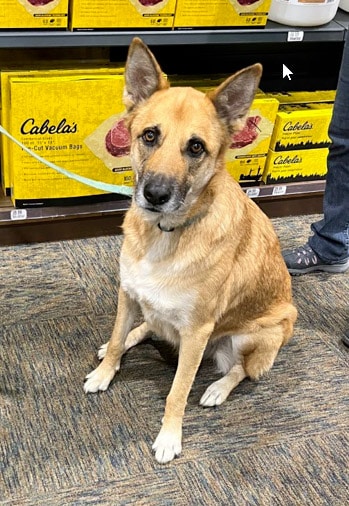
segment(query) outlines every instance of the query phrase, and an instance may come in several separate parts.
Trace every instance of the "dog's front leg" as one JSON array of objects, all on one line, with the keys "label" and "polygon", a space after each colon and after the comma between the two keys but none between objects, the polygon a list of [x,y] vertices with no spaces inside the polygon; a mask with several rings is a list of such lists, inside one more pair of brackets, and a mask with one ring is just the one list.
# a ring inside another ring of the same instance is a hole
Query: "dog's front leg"
[{"label": "dog's front leg", "polygon": [[156,460],[162,464],[170,462],[173,458],[181,453],[182,425],[184,413],[188,397],[198,369],[200,365],[207,343],[213,330],[214,324],[207,324],[201,328],[188,330],[180,335],[180,346],[177,371],[169,394],[166,401],[165,412],[162,423],[162,427],[153,445]]},{"label": "dog's front leg", "polygon": [[98,367],[86,376],[86,380],[84,386],[85,393],[93,393],[99,391],[103,391],[107,389],[115,374],[120,368],[121,358],[125,350],[125,342],[126,338],[129,333],[136,316],[138,307],[136,302],[132,300],[124,290],[120,287],[119,291],[117,315],[112,335],[107,347],[104,359]]}]

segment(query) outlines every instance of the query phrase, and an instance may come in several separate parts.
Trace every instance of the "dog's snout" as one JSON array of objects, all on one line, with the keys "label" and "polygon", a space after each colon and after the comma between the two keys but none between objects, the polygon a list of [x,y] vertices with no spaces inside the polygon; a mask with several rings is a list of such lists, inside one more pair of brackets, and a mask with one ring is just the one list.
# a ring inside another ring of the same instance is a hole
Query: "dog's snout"
[{"label": "dog's snout", "polygon": [[143,192],[145,199],[151,204],[155,206],[163,205],[169,201],[171,197],[172,193],[171,185],[168,180],[160,179],[153,179],[145,184]]}]

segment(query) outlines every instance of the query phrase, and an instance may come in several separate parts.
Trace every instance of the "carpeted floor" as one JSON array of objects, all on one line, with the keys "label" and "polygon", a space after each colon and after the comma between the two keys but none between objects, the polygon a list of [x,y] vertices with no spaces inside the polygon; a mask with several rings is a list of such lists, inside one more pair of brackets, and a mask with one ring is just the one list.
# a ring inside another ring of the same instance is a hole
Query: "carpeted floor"
[{"label": "carpeted floor", "polygon": [[[113,325],[117,300],[118,258],[121,237],[102,237],[94,239],[0,248],[0,331],[1,353],[0,388],[0,504],[25,506],[156,505],[318,506],[343,506],[349,503],[349,384],[348,377],[349,351],[341,342],[342,333],[349,328],[349,273],[338,275],[315,274],[293,279],[295,300],[300,314],[294,338],[281,352],[272,371],[258,383],[243,382],[220,409],[203,409],[198,404],[201,394],[217,376],[211,364],[202,365],[190,396],[185,418],[183,454],[166,467],[156,464],[150,447],[158,432],[165,399],[174,376],[174,368],[162,360],[157,350],[148,344],[132,349],[124,359],[122,370],[107,392],[95,395],[84,395],[83,378],[97,363],[96,352],[99,346],[108,340]],[[307,238],[310,224],[316,216],[273,220],[283,247],[298,245]]]}]

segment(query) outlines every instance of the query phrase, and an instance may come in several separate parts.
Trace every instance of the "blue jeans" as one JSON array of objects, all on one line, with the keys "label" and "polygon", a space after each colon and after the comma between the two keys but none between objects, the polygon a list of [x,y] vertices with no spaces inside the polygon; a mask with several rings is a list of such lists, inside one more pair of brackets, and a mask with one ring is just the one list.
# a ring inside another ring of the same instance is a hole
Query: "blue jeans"
[{"label": "blue jeans", "polygon": [[323,204],[323,212],[324,216],[322,220],[312,224],[311,228],[314,234],[309,240],[310,246],[321,259],[334,264],[349,257],[349,35],[345,43],[336,96],[332,118],[329,129],[329,135],[332,141],[327,161],[327,170],[326,185]]}]

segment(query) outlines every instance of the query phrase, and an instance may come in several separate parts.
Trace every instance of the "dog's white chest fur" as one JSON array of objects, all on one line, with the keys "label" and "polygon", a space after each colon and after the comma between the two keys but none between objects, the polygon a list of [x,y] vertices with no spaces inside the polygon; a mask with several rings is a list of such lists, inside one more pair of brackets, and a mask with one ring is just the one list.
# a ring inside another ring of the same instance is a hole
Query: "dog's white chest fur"
[{"label": "dog's white chest fur", "polygon": [[190,287],[183,288],[183,284],[179,282],[180,274],[175,268],[156,259],[151,259],[151,254],[137,262],[122,253],[120,260],[120,268],[121,286],[128,293],[130,297],[136,300],[141,306],[144,316],[149,323],[157,321],[160,325],[169,324],[178,330],[186,326],[190,323],[196,297],[196,291]]}]

